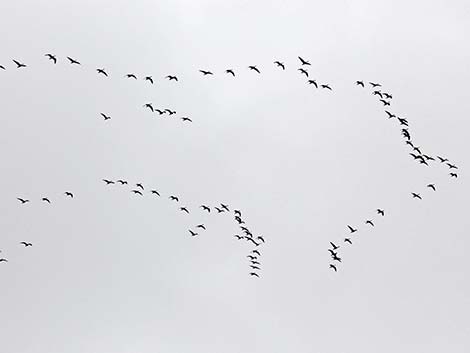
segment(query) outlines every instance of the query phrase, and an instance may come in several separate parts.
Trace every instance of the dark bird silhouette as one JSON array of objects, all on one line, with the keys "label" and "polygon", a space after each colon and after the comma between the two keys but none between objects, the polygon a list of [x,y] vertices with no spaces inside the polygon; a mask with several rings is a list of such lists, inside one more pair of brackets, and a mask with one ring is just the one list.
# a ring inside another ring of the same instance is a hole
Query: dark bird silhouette
[{"label": "dark bird silhouette", "polygon": [[155,111],[156,112],[160,114],[161,115],[165,114],[165,111],[163,110],[158,109],[154,109]]},{"label": "dark bird silhouette", "polygon": [[302,72],[300,73],[306,75],[307,78],[309,76],[307,71],[305,69],[301,68],[299,68],[298,71]]},{"label": "dark bird silhouette", "polygon": [[263,237],[262,236],[258,236],[257,239],[263,242],[264,244],[265,242],[265,241]]},{"label": "dark bird silhouette", "polygon": [[153,113],[154,111],[154,107],[153,109],[152,103],[147,103],[142,107],[149,108]]},{"label": "dark bird silhouette", "polygon": [[383,98],[383,96],[381,92],[377,90],[373,92],[372,95],[377,95],[381,97],[379,98]]},{"label": "dark bird silhouette", "polygon": [[361,85],[359,86],[365,87],[364,82],[362,81],[356,81],[356,85]]},{"label": "dark bird silhouette", "polygon": [[17,68],[23,68],[28,67],[24,64],[19,62],[20,61],[14,60],[13,61],[17,66]]},{"label": "dark bird silhouette", "polygon": [[357,232],[357,229],[355,229],[349,225],[346,227],[348,227],[351,233]]},{"label": "dark bird silhouette", "polygon": [[209,207],[205,205],[202,205],[199,207],[206,211],[210,213],[211,212],[210,207]]},{"label": "dark bird silhouette", "polygon": [[0,65],[0,69],[5,70],[7,69],[2,65]]},{"label": "dark bird silhouette", "polygon": [[248,258],[251,260],[256,260],[257,258],[257,256],[249,255],[247,255],[247,259]]},{"label": "dark bird silhouette", "polygon": [[430,160],[434,161],[436,160],[432,157],[425,154],[421,155],[427,160],[432,161]]},{"label": "dark bird silhouette", "polygon": [[437,157],[440,161],[442,163],[450,161],[446,158],[442,158],[444,157],[437,156]]},{"label": "dark bird silhouette", "polygon": [[5,258],[0,258],[0,262],[7,262],[9,261]]},{"label": "dark bird silhouette", "polygon": [[408,123],[407,119],[403,118],[398,118],[398,122],[399,120],[400,125],[407,126],[408,126]]},{"label": "dark bird silhouette", "polygon": [[233,70],[231,69],[227,69],[226,68],[225,73],[230,74],[234,77],[235,77],[235,74]]},{"label": "dark bird silhouette", "polygon": [[241,217],[241,211],[239,210],[234,210],[234,214],[239,215],[237,216]]},{"label": "dark bird silhouette", "polygon": [[335,255],[336,256],[332,256],[333,261],[335,261],[342,262],[340,257],[339,257]]},{"label": "dark bird silhouette", "polygon": [[250,68],[248,69],[255,71],[259,74],[260,74],[260,72],[258,68],[256,66],[252,65],[247,67]]},{"label": "dark bird silhouette", "polygon": [[140,183],[136,183],[136,186],[142,189],[143,191],[144,189],[144,188],[142,184]]},{"label": "dark bird silhouette", "polygon": [[113,181],[106,179],[102,179],[107,185],[114,184],[114,181]]},{"label": "dark bird silhouette", "polygon": [[143,196],[142,192],[139,190],[134,189],[131,191],[135,194],[139,194],[137,195]]},{"label": "dark bird silhouette", "polygon": [[176,114],[176,111],[173,111],[169,109],[165,109],[165,112],[168,112],[170,116],[171,115]]},{"label": "dark bird silhouette", "polygon": [[259,278],[259,275],[257,273],[253,272],[252,273],[251,271],[250,276],[254,276]]},{"label": "dark bird silhouette", "polygon": [[449,173],[450,176],[456,178],[458,177],[457,173],[451,173],[453,172]]},{"label": "dark bird silhouette", "polygon": [[41,200],[46,202],[51,203],[51,202],[47,197],[43,197]]},{"label": "dark bird silhouette", "polygon": [[284,63],[283,63],[279,61],[274,61],[274,65],[275,64],[278,66],[276,67],[281,67],[283,71],[284,69],[285,71],[285,67]]},{"label": "dark bird silhouette", "polygon": [[174,201],[179,202],[179,201],[178,197],[171,195],[169,198],[169,199]]},{"label": "dark bird silhouette", "polygon": [[75,197],[74,196],[73,193],[67,191],[67,192],[64,193],[65,195],[71,198]]},{"label": "dark bird silhouette", "polygon": [[200,228],[206,230],[206,228],[204,224],[199,224],[195,227],[197,228]]},{"label": "dark bird silhouette", "polygon": [[192,120],[190,118],[186,117],[182,117],[181,120],[183,121],[192,122]]},{"label": "dark bird silhouette", "polygon": [[156,190],[151,190],[151,193],[157,195],[157,196],[161,196],[159,192]]},{"label": "dark bird silhouette", "polygon": [[301,62],[302,65],[311,65],[309,61],[305,60],[299,56],[298,57],[298,58]]},{"label": "dark bird silhouette", "polygon": [[259,246],[260,244],[258,243],[250,237],[246,236],[245,235],[245,239],[248,241],[251,241],[255,246]]},{"label": "dark bird silhouette", "polygon": [[373,88],[377,87],[381,87],[381,84],[370,82],[369,83]]},{"label": "dark bird silhouette", "polygon": [[137,80],[137,76],[136,75],[131,73],[132,74],[126,74],[127,79],[128,78],[132,78],[136,80]]},{"label": "dark bird silhouette", "polygon": [[458,167],[457,166],[450,163],[446,163],[450,170],[451,169],[458,169]]},{"label": "dark bird silhouette", "polygon": [[413,148],[414,147],[413,143],[409,140],[408,139],[405,143]]},{"label": "dark bird silhouette", "polygon": [[70,62],[70,64],[75,64],[80,65],[82,64],[78,61],[70,57],[67,57],[67,58]]},{"label": "dark bird silhouette", "polygon": [[105,70],[106,69],[101,69],[99,68],[95,70],[100,74],[102,74],[107,77],[108,77],[108,75]]},{"label": "dark bird silhouette", "polygon": [[432,189],[432,190],[436,191],[435,185],[433,184],[429,184],[426,186]]},{"label": "dark bird silhouette", "polygon": [[387,99],[391,99],[394,97],[392,95],[387,93],[383,93],[383,94]]},{"label": "dark bird silhouette", "polygon": [[195,232],[190,229],[188,231],[190,232],[191,236],[196,236],[199,234]]},{"label": "dark bird silhouette", "polygon": [[350,238],[346,238],[345,237],[344,242],[346,242],[352,245],[352,240],[351,242]]},{"label": "dark bird silhouette", "polygon": [[147,76],[143,79],[146,81],[149,81],[152,85],[154,82],[152,76]]},{"label": "dark bird silhouette", "polygon": [[128,184],[128,182],[123,180],[118,180],[116,181],[122,185],[124,185]]},{"label": "dark bird silhouette", "polygon": [[24,204],[30,201],[30,200],[27,199],[17,198],[22,204]]},{"label": "dark bird silhouette", "polygon": [[259,256],[261,256],[260,252],[257,250],[252,250],[251,252],[258,255]]},{"label": "dark bird silhouette", "polygon": [[394,118],[397,116],[393,114],[388,111],[385,111],[387,114],[390,120],[390,118]]},{"label": "dark bird silhouette", "polygon": [[32,246],[32,243],[30,243],[22,241],[22,242],[19,243],[23,245],[26,247],[31,246]]},{"label": "dark bird silhouette", "polygon": [[332,90],[332,88],[327,84],[323,84],[320,86],[324,89],[327,89]]},{"label": "dark bird silhouette", "polygon": [[245,237],[238,235],[234,235],[234,237],[235,237],[239,240],[243,239]]},{"label": "dark bird silhouette", "polygon": [[226,210],[228,213],[230,211],[228,207],[228,205],[226,205],[222,203],[220,204],[222,208]]},{"label": "dark bird silhouette", "polygon": [[366,222],[364,223],[368,224],[372,226],[374,226],[374,223],[370,220],[366,220]]},{"label": "dark bird silhouette", "polygon": [[337,269],[335,265],[331,264],[330,263],[329,268],[332,268],[336,273],[337,271]]},{"label": "dark bird silhouette", "polygon": [[422,199],[420,195],[417,193],[412,193],[412,197],[415,198]]},{"label": "dark bird silhouette", "polygon": [[178,81],[178,80],[177,76],[169,75],[167,75],[166,78],[168,78],[169,81],[173,80]]},{"label": "dark bird silhouette", "polygon": [[225,210],[217,207],[213,207],[219,212],[217,213],[221,213],[225,212]]},{"label": "dark bird silhouette", "polygon": [[255,270],[260,270],[260,268],[254,265],[250,265],[251,268]]},{"label": "dark bird silhouette", "polygon": [[180,207],[180,210],[187,213],[188,214],[189,214],[189,210],[185,207]]},{"label": "dark bird silhouette", "polygon": [[377,213],[381,215],[382,216],[384,216],[384,210],[380,209],[377,209]]},{"label": "dark bird silhouette", "polygon": [[308,84],[313,84],[317,89],[318,87],[318,85],[316,81],[314,80],[308,80]]},{"label": "dark bird silhouette", "polygon": [[331,242],[330,243],[332,247],[334,251],[335,250],[336,250],[340,248],[340,247]]},{"label": "dark bird silhouette", "polygon": [[199,70],[199,72],[201,72],[204,76],[209,75],[213,75],[213,74],[212,72],[203,70]]},{"label": "dark bird silhouette", "polygon": [[111,119],[111,117],[104,114],[105,113],[100,113],[100,114],[104,119],[105,121]]},{"label": "dark bird silhouette", "polygon": [[[420,147],[413,147],[413,150],[419,153],[420,155],[421,153]],[[404,128],[403,130],[405,130]]]},{"label": "dark bird silhouette", "polygon": [[57,59],[56,56],[55,56],[51,54],[46,54],[44,55],[50,59],[48,60],[52,60],[54,63],[55,64],[57,63]]},{"label": "dark bird silhouette", "polygon": [[337,254],[334,250],[330,249],[328,249],[328,250],[333,258],[333,256],[337,256]]},{"label": "dark bird silhouette", "polygon": [[384,106],[390,106],[390,103],[384,100],[385,99],[380,99],[380,102],[382,102]]}]

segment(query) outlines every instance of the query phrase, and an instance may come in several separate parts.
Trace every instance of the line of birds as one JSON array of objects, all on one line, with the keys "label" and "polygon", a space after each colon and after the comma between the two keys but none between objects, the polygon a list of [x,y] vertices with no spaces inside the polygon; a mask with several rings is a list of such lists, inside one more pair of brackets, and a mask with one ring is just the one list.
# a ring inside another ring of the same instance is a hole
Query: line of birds
[{"label": "line of birds", "polygon": [[[415,146],[412,141],[409,129],[409,123],[407,119],[400,117],[393,113],[387,110],[384,110],[389,119],[396,118],[402,128],[401,132],[406,144],[412,148],[412,152],[408,153],[422,165],[430,166],[428,162],[435,162],[437,157],[441,164],[446,164],[451,172],[449,174],[451,178],[457,178],[457,173],[451,171],[458,168],[455,164],[450,163],[449,159],[437,155],[434,157],[428,154],[423,153],[420,147]],[[390,106],[393,95],[379,90],[383,86],[379,83],[369,82],[368,83],[373,90],[372,95],[379,97],[379,101],[383,103],[384,106]],[[341,247],[333,242],[330,242],[331,248],[327,249],[333,262],[329,264],[329,268],[337,272],[338,268],[335,262],[342,263],[342,258],[338,256],[337,250]],[[422,200],[421,194],[416,192],[411,192],[411,198]],[[371,227],[375,227],[375,222],[371,219],[366,219],[364,223]],[[436,185],[433,183],[428,183],[425,188],[436,191]],[[359,230],[351,226],[347,225],[351,236]],[[353,243],[350,237],[345,237],[342,242],[352,245]],[[379,216],[385,216],[385,211],[379,208],[375,210]],[[364,81],[356,81],[356,85],[365,88],[365,84]]]}]

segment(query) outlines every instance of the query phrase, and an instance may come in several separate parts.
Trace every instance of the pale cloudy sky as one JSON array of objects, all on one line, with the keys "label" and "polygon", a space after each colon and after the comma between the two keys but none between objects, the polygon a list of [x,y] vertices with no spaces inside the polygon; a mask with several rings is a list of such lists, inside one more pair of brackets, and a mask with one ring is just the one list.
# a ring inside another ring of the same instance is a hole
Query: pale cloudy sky
[{"label": "pale cloudy sky", "polygon": [[[0,62],[7,69],[0,72],[2,171],[0,255],[10,261],[0,264],[1,353],[138,353],[222,352],[226,353],[303,352],[470,352],[470,271],[466,255],[469,246],[467,209],[470,190],[466,173],[470,102],[468,98],[470,3],[459,1],[18,1],[0,3],[0,29],[3,34]],[[378,99],[354,84],[358,79],[383,83],[382,90],[393,94],[391,111],[408,119],[414,143],[428,154],[446,156],[459,166],[458,179],[451,179],[444,165],[419,166],[410,156],[396,120],[388,120]],[[260,278],[250,278],[246,255],[253,247],[232,237],[240,231],[229,214],[207,215],[197,208],[203,202],[215,207],[221,201],[241,210],[250,230],[267,238],[262,248]],[[329,83],[334,91],[315,90],[298,71],[298,54],[310,60],[309,75],[320,83]],[[101,178],[120,179],[145,185],[145,198],[131,194],[130,188],[104,185]],[[329,267],[328,241],[340,243],[342,261],[336,274]],[[161,118],[141,107],[146,103],[177,110],[176,118]],[[359,229],[351,247],[343,245],[348,223]],[[186,230],[204,222],[208,229],[193,239]],[[191,212],[188,216],[167,198],[174,193]],[[274,67],[274,59],[286,63],[286,72]],[[57,66],[46,59],[45,53],[57,54]],[[132,82],[122,76],[133,71],[140,79]],[[168,73],[178,75],[178,83],[163,80]],[[216,75],[203,78],[198,69],[212,70]],[[76,58],[82,66],[70,66],[65,56]],[[29,65],[17,71],[12,58]],[[257,65],[262,75],[248,71],[247,65]],[[152,187],[162,194],[161,199],[147,194]],[[109,78],[96,74],[96,68],[106,68]],[[147,74],[156,80],[153,86],[141,79]],[[387,212],[382,219],[374,213],[379,206]],[[32,202],[22,206],[15,197],[29,198]],[[223,73],[228,67],[236,71],[235,79]],[[419,192],[424,200],[413,200],[410,192]],[[180,117],[189,116],[194,123],[184,125]],[[64,197],[65,190],[75,193],[73,201]],[[375,221],[374,229],[363,224],[367,218]],[[52,199],[50,206],[40,201],[44,195]],[[33,242],[33,247],[24,248],[19,241]],[[113,117],[104,123],[101,111]],[[436,193],[425,187],[435,182]]]}]

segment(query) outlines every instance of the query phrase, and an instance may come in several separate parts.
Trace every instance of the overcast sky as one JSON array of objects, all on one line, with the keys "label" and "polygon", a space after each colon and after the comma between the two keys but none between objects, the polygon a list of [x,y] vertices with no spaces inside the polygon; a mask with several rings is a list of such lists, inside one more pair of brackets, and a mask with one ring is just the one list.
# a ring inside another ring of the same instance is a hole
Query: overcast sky
[{"label": "overcast sky", "polygon": [[[0,69],[2,185],[0,229],[0,256],[9,260],[0,264],[1,351],[7,353],[212,353],[348,352],[352,353],[441,352],[470,352],[470,268],[467,262],[470,188],[466,171],[469,146],[470,8],[468,1],[180,1],[91,1],[15,1],[0,3],[1,54]],[[396,119],[389,120],[370,88],[356,87],[355,80],[380,82],[393,97],[390,111],[408,119],[413,141],[425,154],[445,156],[458,166],[458,179],[450,179],[448,167],[437,162],[425,167],[412,160]],[[255,236],[263,235],[260,278],[251,277],[246,256],[254,247],[232,236],[241,233],[231,214],[205,214],[198,205],[216,206],[221,202],[242,210],[244,220]],[[315,89],[299,71],[299,55],[310,61],[309,78],[332,85],[333,91]],[[342,262],[334,273],[327,249],[330,241],[340,244]],[[103,178],[144,184],[144,197],[130,193],[134,186],[104,185]],[[160,117],[142,107],[151,101],[155,107],[176,110],[177,115]],[[350,246],[343,243],[348,224],[359,229]],[[202,222],[208,228],[192,238],[187,230]],[[58,55],[56,66],[43,55],[47,53]],[[82,66],[68,64],[66,55],[81,61]],[[202,77],[198,69],[213,70],[214,76]],[[285,72],[273,65],[276,59],[286,63]],[[178,75],[179,82],[164,80],[167,74]],[[123,77],[131,71],[140,78],[136,81]],[[248,65],[257,65],[262,74],[247,70]],[[13,58],[28,65],[16,70]],[[110,77],[97,74],[96,68],[105,68]],[[384,208],[386,217],[377,216],[375,209]],[[150,188],[160,191],[161,198],[149,194]],[[422,200],[412,199],[411,192],[421,193]],[[374,220],[375,228],[363,224],[366,219]],[[187,206],[191,214],[180,212],[178,206]],[[65,198],[64,191],[74,192],[74,199]],[[169,201],[169,195],[179,196],[179,203]],[[192,118],[192,123],[181,122],[182,115]],[[151,74],[154,86],[142,79]],[[16,197],[32,200],[23,206]],[[237,77],[223,73],[232,67]],[[436,193],[425,186],[435,182]],[[113,118],[104,122],[102,112]],[[34,244],[26,249],[20,241]],[[52,204],[40,201],[47,196]]]}]

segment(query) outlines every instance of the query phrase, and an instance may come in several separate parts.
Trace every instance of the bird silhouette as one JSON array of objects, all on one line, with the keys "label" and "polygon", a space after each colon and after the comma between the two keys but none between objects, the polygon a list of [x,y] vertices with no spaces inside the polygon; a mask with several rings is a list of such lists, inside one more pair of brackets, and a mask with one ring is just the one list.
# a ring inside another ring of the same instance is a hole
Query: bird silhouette
[{"label": "bird silhouette", "polygon": [[381,87],[381,84],[370,82],[369,83],[373,88],[377,87]]},{"label": "bird silhouette", "polygon": [[222,208],[226,210],[228,213],[230,211],[228,207],[228,205],[226,205],[222,203],[220,204]]},{"label": "bird silhouette", "polygon": [[177,76],[169,75],[167,75],[166,78],[168,78],[169,81],[173,80],[178,81],[178,80]]},{"label": "bird silhouette", "polygon": [[413,193],[412,191],[412,197],[415,198],[422,199],[420,195],[417,193]]},{"label": "bird silhouette", "polygon": [[329,268],[332,268],[336,273],[337,271],[337,269],[335,265],[331,264],[330,263]]},{"label": "bird silhouette", "polygon": [[105,69],[104,69],[99,68],[95,70],[100,74],[102,74],[107,77],[108,77],[108,75],[105,70]]},{"label": "bird silhouette", "polygon": [[178,197],[171,195],[169,198],[170,200],[178,202],[179,201]]},{"label": "bird silhouette", "polygon": [[74,197],[73,193],[71,192],[66,191],[64,194],[69,197],[72,198]]},{"label": "bird silhouette", "polygon": [[393,114],[388,111],[385,111],[387,114],[390,120],[390,118],[394,118],[397,116]]},{"label": "bird silhouette", "polygon": [[41,200],[46,202],[51,203],[51,202],[47,197],[43,197]]},{"label": "bird silhouette", "polygon": [[0,258],[0,262],[7,262],[9,261],[5,258]]},{"label": "bird silhouette", "polygon": [[252,250],[251,252],[258,255],[258,256],[262,256],[261,255],[259,251],[255,249],[256,250]]},{"label": "bird silhouette", "polygon": [[157,196],[161,196],[159,192],[156,190],[151,190],[151,193],[157,195]]},{"label": "bird silhouette", "polygon": [[133,192],[131,193],[137,194],[141,196],[143,196],[142,192],[139,190],[134,189],[130,191]]},{"label": "bird silhouette", "polygon": [[30,202],[30,200],[29,199],[17,198],[22,204],[24,204],[28,202]]},{"label": "bird silhouette", "polygon": [[129,183],[126,181],[122,180],[118,180],[116,181],[122,185],[126,185]]},{"label": "bird silhouette", "polygon": [[361,85],[359,86],[365,87],[364,82],[362,81],[356,81],[356,85]]},{"label": "bird silhouette", "polygon": [[100,113],[100,115],[104,118],[105,122],[106,120],[110,120],[111,118],[111,117],[104,114],[105,113]]},{"label": "bird silhouette", "polygon": [[198,71],[201,72],[204,76],[208,75],[212,75],[214,74],[210,71],[200,70]]},{"label": "bird silhouette", "polygon": [[333,256],[332,257],[333,261],[335,261],[342,262],[340,257],[339,257],[335,255]]},{"label": "bird silhouette", "polygon": [[128,78],[132,78],[136,80],[137,80],[137,76],[135,74],[129,73],[131,74],[126,74],[127,79]]},{"label": "bird silhouette", "polygon": [[257,258],[257,256],[249,255],[247,255],[247,259],[248,258],[251,260],[256,260]]},{"label": "bird silhouette", "polygon": [[143,79],[146,81],[149,81],[152,85],[154,82],[152,76],[147,76]]},{"label": "bird silhouette", "polygon": [[309,76],[307,71],[305,69],[301,68],[299,68],[298,71],[302,72],[300,73],[306,75],[307,78]]},{"label": "bird silhouette", "polygon": [[239,240],[243,239],[245,237],[238,235],[234,235],[234,237],[235,237]]},{"label": "bird silhouette", "polygon": [[190,213],[188,209],[185,207],[180,207],[180,210],[187,213],[188,215]]},{"label": "bird silhouette", "polygon": [[250,265],[250,269],[251,268],[254,270],[260,270],[260,268],[259,267],[254,265]]},{"label": "bird silhouette", "polygon": [[459,168],[455,165],[450,163],[446,163],[450,170],[451,169],[457,169]]},{"label": "bird silhouette", "polygon": [[374,223],[370,220],[366,220],[366,222],[364,223],[368,224],[372,226],[374,226]]},{"label": "bird silhouette", "polygon": [[377,213],[381,215],[382,216],[384,216],[384,210],[380,209],[377,209]]},{"label": "bird silhouette", "polygon": [[426,186],[432,189],[432,190],[436,191],[435,185],[433,184],[429,184]]},{"label": "bird silhouette", "polygon": [[199,234],[195,232],[190,229],[188,231],[190,232],[191,236],[196,236]]},{"label": "bird silhouette", "polygon": [[258,68],[256,66],[252,65],[247,67],[250,68],[248,69],[255,71],[259,74],[260,74],[260,72]]},{"label": "bird silhouette", "polygon": [[181,120],[183,121],[192,122],[192,120],[191,119],[186,117],[182,117]]},{"label": "bird silhouette", "polygon": [[257,239],[263,242],[264,244],[265,242],[265,241],[263,237],[262,236],[258,236]]},{"label": "bird silhouette", "polygon": [[372,95],[377,95],[381,97],[379,98],[383,98],[383,96],[381,92],[377,90],[375,91],[373,91]]},{"label": "bird silhouette", "polygon": [[450,176],[456,178],[458,177],[457,173],[451,173],[453,172],[449,173]]},{"label": "bird silhouette", "polygon": [[329,251],[332,257],[334,256],[337,256],[337,254],[334,250],[330,249],[328,249],[328,253]]},{"label": "bird silhouette", "polygon": [[206,211],[210,213],[211,212],[210,207],[209,207],[205,205],[202,205],[199,207]]},{"label": "bird silhouette", "polygon": [[176,114],[176,111],[173,111],[169,109],[165,109],[165,112],[168,112],[170,116],[171,115]]},{"label": "bird silhouette", "polygon": [[32,243],[30,243],[22,241],[22,242],[19,243],[23,245],[26,247],[31,246],[32,246]]},{"label": "bird silhouette", "polygon": [[57,60],[56,56],[55,56],[51,54],[45,54],[46,57],[48,57],[48,59],[53,61],[55,65],[57,62]]},{"label": "bird silhouette", "polygon": [[217,213],[221,213],[225,212],[225,210],[217,207],[213,207],[219,212]]},{"label": "bird silhouette", "polygon": [[75,64],[80,65],[82,64],[78,61],[70,57],[67,57],[67,58],[70,62],[70,64]]},{"label": "bird silhouette", "polygon": [[136,186],[142,189],[143,191],[144,189],[144,188],[142,184],[140,183],[136,183]]},{"label": "bird silhouette", "polygon": [[206,228],[204,224],[199,224],[195,227],[197,228],[200,228],[206,230]]},{"label": "bird silhouette", "polygon": [[28,66],[24,64],[19,62],[20,61],[14,60],[13,61],[17,66],[17,68],[24,68]]},{"label": "bird silhouette", "polygon": [[154,107],[153,109],[152,103],[147,103],[142,107],[149,108],[153,113],[154,111]]},{"label": "bird silhouette", "polygon": [[252,273],[251,271],[250,276],[254,276],[259,278],[259,275],[257,273],[253,272]]},{"label": "bird silhouette", "polygon": [[336,250],[340,248],[340,247],[336,245],[332,242],[330,242],[331,246],[332,246],[333,250]]},{"label": "bird silhouette", "polygon": [[5,70],[7,69],[2,65],[0,65],[0,69]]},{"label": "bird silhouette", "polygon": [[384,92],[383,94],[387,99],[391,99],[394,97],[392,95]]},{"label": "bird silhouette", "polygon": [[380,102],[382,102],[384,106],[390,106],[390,103],[384,100],[385,99],[380,99]]},{"label": "bird silhouette", "polygon": [[275,64],[278,66],[276,67],[281,67],[283,71],[284,69],[285,71],[285,67],[284,63],[283,63],[279,61],[274,61],[274,65]]},{"label": "bird silhouette", "polygon": [[320,86],[324,89],[327,89],[332,90],[332,88],[327,84],[323,84]]},{"label": "bird silhouette", "polygon": [[437,157],[440,161],[442,163],[450,161],[446,158],[442,158],[444,157],[437,156]]},{"label": "bird silhouette", "polygon": [[352,245],[352,240],[351,242],[350,238],[346,238],[345,237],[344,242],[346,242]]},{"label": "bird silhouette", "polygon": [[239,210],[234,210],[234,214],[239,215],[237,216],[241,217],[241,211]]},{"label": "bird silhouette", "polygon": [[302,65],[311,65],[309,61],[303,59],[302,57],[298,56],[298,58],[301,62]]},{"label": "bird silhouette", "polygon": [[317,89],[318,87],[318,85],[316,81],[314,80],[308,80],[308,82],[307,80],[308,84],[313,84]]},{"label": "bird silhouette", "polygon": [[357,229],[355,229],[349,225],[346,227],[348,227],[351,233],[357,232]]},{"label": "bird silhouette", "polygon": [[106,179],[102,179],[107,185],[114,184],[114,181],[113,181]]},{"label": "bird silhouette", "polygon": [[225,73],[230,74],[234,77],[235,77],[235,74],[233,70],[231,69],[227,69],[226,68]]},{"label": "bird silhouette", "polygon": [[161,115],[165,114],[165,111],[163,110],[157,109],[155,109],[153,110]]}]

